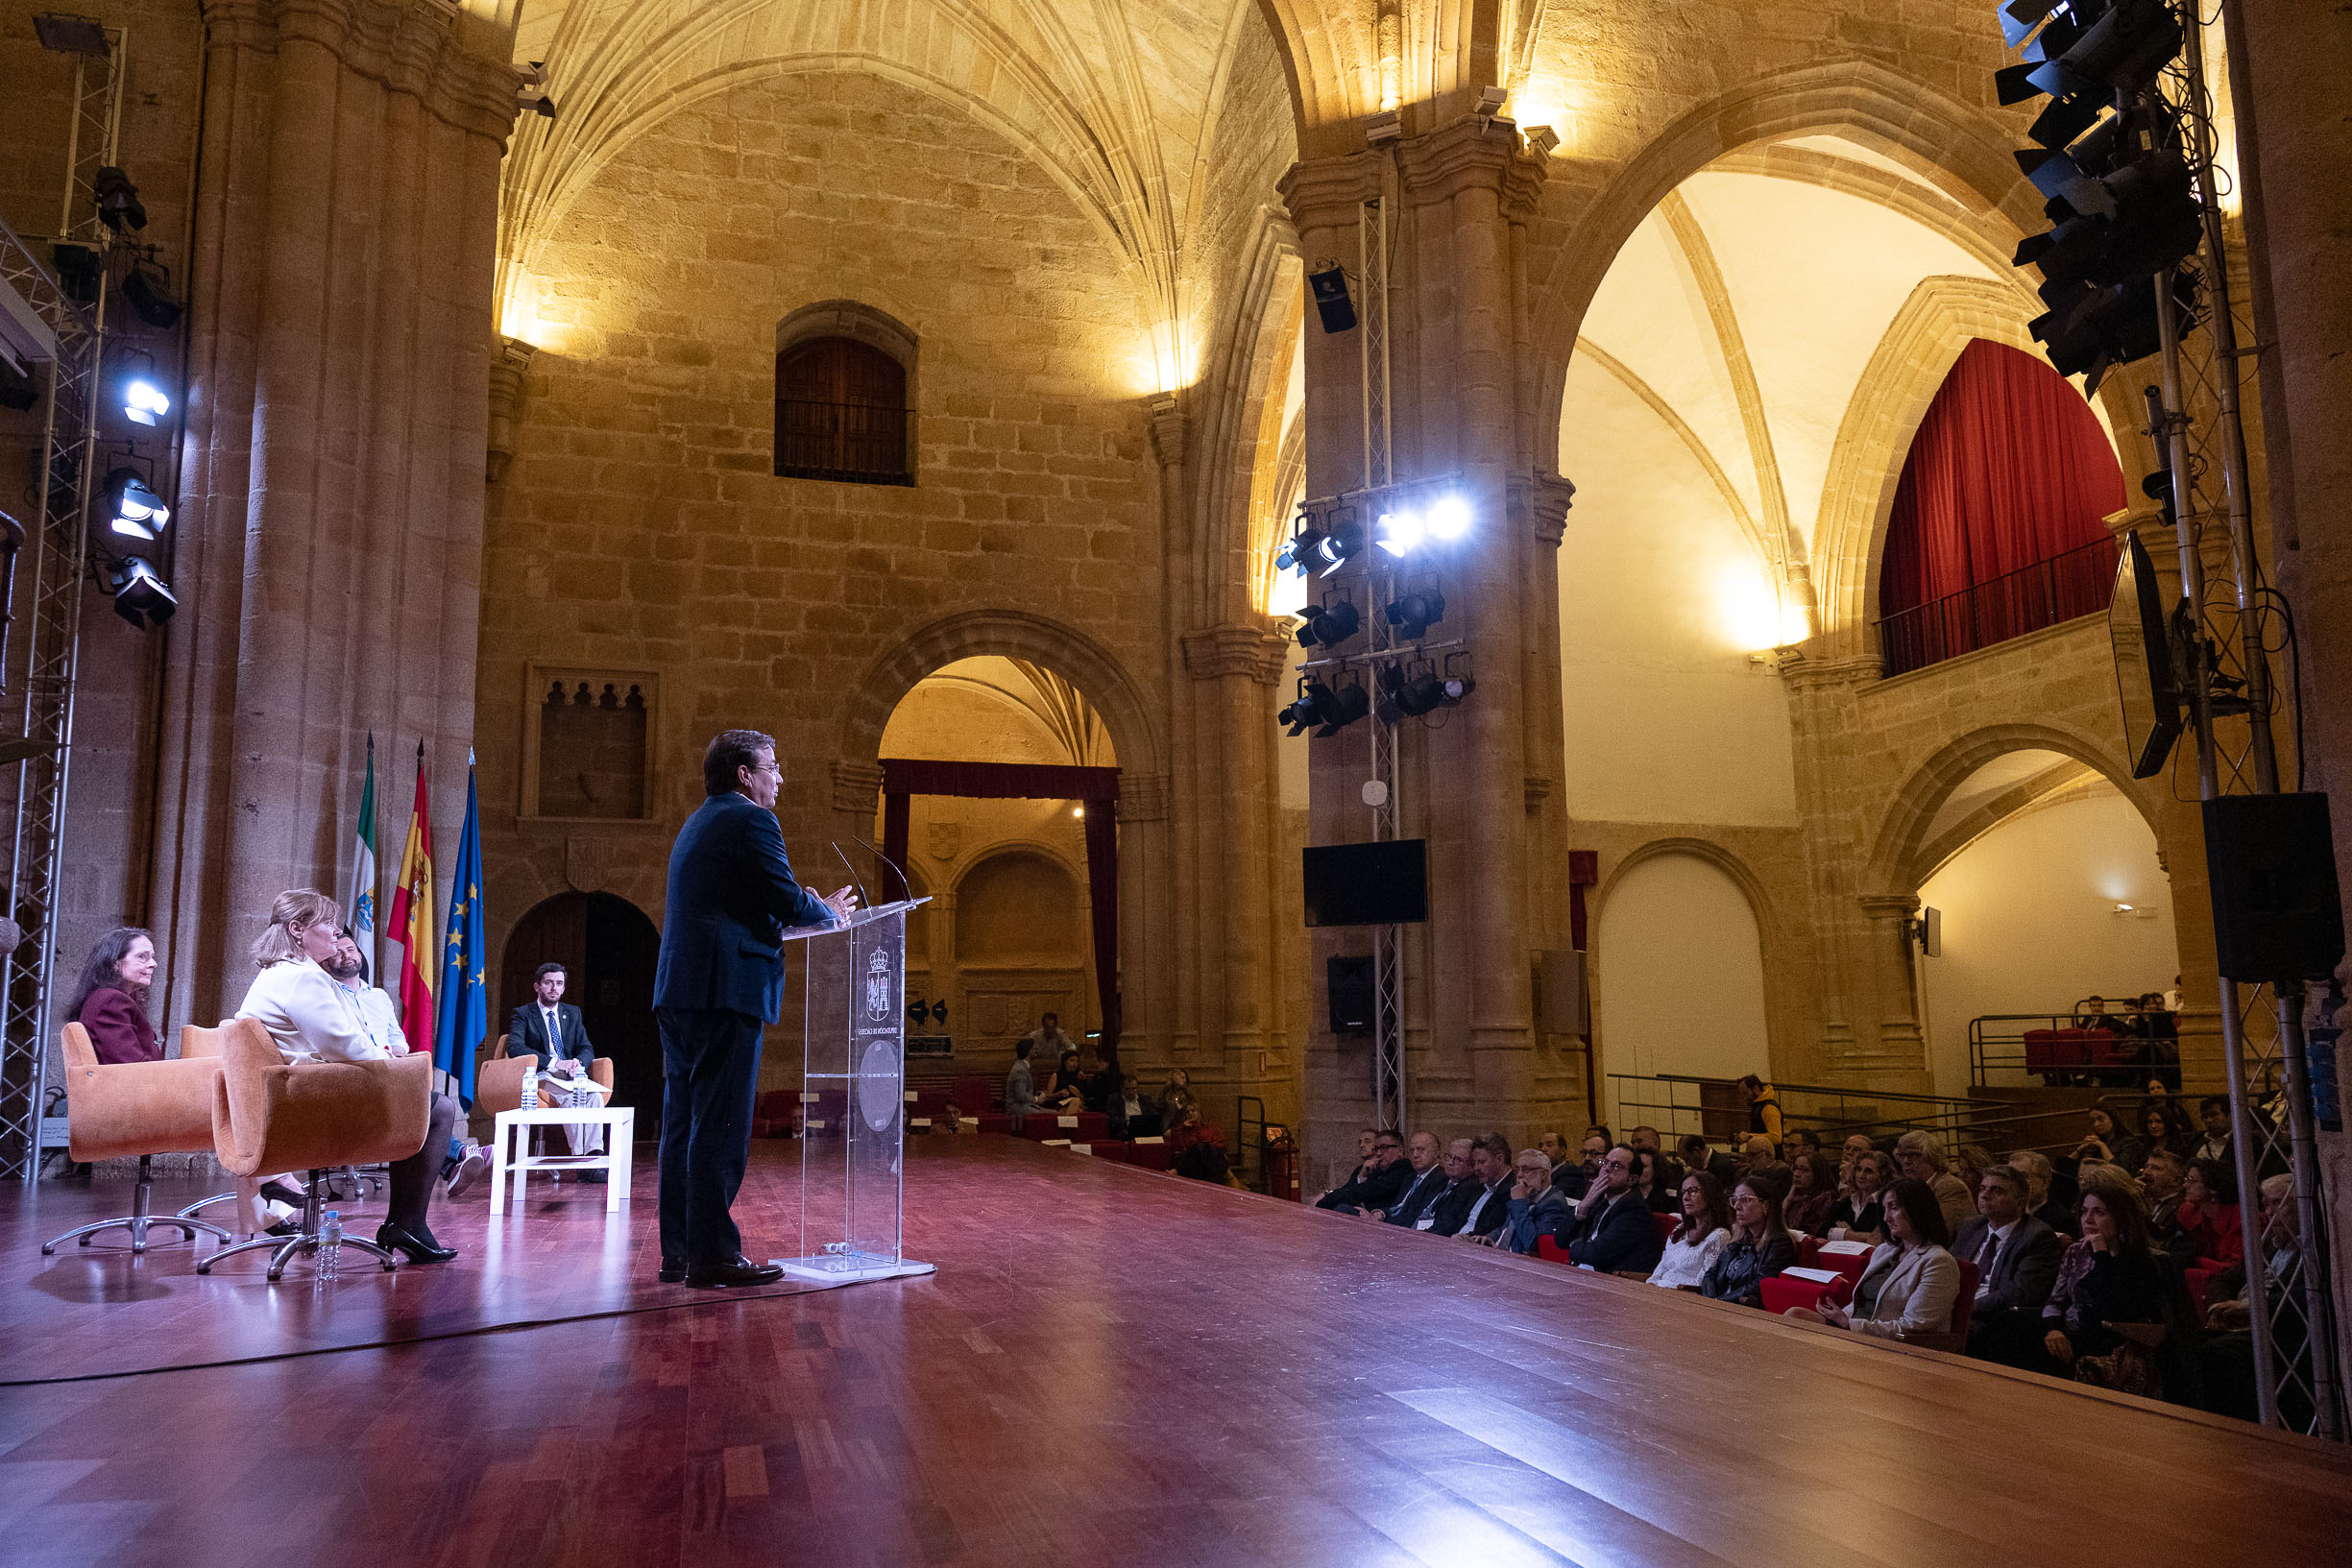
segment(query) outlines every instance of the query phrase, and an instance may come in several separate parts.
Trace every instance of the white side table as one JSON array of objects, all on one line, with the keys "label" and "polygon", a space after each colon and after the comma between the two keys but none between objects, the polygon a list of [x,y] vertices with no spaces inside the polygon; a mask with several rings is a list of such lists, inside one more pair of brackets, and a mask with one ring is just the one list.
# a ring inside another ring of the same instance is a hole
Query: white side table
[{"label": "white side table", "polygon": [[[508,1170],[513,1170],[518,1202],[529,1170],[607,1170],[608,1176],[605,1210],[617,1211],[628,1200],[632,1167],[634,1107],[537,1107],[497,1112],[494,1134],[491,1208],[494,1215],[506,1213]],[[528,1155],[527,1126],[559,1124],[597,1123],[607,1129],[603,1155]]]}]

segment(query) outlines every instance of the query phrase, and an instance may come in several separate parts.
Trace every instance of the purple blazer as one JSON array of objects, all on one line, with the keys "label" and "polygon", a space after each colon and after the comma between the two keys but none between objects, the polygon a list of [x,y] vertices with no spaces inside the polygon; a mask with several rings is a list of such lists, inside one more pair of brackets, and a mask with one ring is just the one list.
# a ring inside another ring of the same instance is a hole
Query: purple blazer
[{"label": "purple blazer", "polygon": [[161,1060],[163,1053],[155,1028],[143,1010],[122,990],[109,986],[94,990],[84,1003],[78,1019],[89,1035],[99,1062],[116,1064]]}]

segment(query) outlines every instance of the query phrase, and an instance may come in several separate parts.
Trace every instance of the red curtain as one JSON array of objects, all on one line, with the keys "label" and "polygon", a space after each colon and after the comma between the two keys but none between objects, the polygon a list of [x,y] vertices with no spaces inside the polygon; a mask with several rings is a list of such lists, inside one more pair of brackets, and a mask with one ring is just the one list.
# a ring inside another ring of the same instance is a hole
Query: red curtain
[{"label": "red curtain", "polygon": [[1910,446],[1891,514],[1879,582],[1879,616],[1888,674],[1913,668],[2090,613],[2105,603],[2113,561],[2112,540],[2101,519],[2125,505],[2123,478],[2097,416],[2073,387],[2038,358],[2000,344],[1976,339],[1963,350],[1930,406]]}]

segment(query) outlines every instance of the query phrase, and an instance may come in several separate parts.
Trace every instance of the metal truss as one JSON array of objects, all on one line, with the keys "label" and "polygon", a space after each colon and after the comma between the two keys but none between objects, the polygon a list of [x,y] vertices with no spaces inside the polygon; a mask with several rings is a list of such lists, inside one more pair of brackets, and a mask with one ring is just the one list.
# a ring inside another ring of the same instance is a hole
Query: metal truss
[{"label": "metal truss", "polygon": [[[1362,205],[1359,217],[1359,263],[1365,300],[1361,336],[1365,490],[1388,487],[1393,476],[1390,338],[1389,222],[1392,205],[1385,194]],[[1374,1124],[1401,1128],[1406,1124],[1407,1091],[1403,1021],[1405,984],[1401,927],[1393,925],[1373,929],[1374,1049],[1370,1070]],[[1375,717],[1369,723],[1370,769],[1364,796],[1372,815],[1373,840],[1396,837],[1397,803],[1396,735]],[[1384,651],[1392,643],[1392,633],[1373,599],[1377,550],[1368,548],[1366,621],[1370,647]],[[1384,162],[1384,184],[1394,166]]]},{"label": "metal truss", "polygon": [[[2151,427],[2170,471],[2181,576],[2192,629],[2185,650],[2201,798],[2281,791],[2272,727],[2283,702],[2269,659],[2288,645],[2271,635],[2289,626],[2284,600],[2265,579],[2251,531],[2251,504],[2240,402],[2242,343],[2255,338],[2236,290],[2216,172],[2216,133],[2204,71],[2203,24],[2195,3],[2178,5],[2187,47],[2152,91],[2154,116],[2196,176],[2204,224],[2197,259],[2205,302],[2201,329],[2174,330],[2175,270],[2156,278],[2164,384],[2150,391]],[[2260,1182],[2284,1173],[2291,1189],[2274,1218],[2246,1225],[2244,1258],[2258,1411],[2265,1423],[2332,1438],[2344,1435],[2323,1188],[2318,1179],[2305,1025],[2305,983],[2243,985],[2220,978],[2220,1011],[2238,1186],[2248,1214],[2261,1213]],[[2291,788],[2301,785],[2300,722]]]},{"label": "metal truss", "polygon": [[[101,268],[96,301],[87,306],[71,299],[41,257],[5,224],[0,224],[0,273],[56,337],[34,470],[33,502],[11,588],[7,642],[0,654],[0,694],[24,754],[0,783],[0,808],[8,818],[8,913],[24,928],[25,941],[0,971],[0,1168],[29,1182],[41,1166],[51,1014],[57,1000],[57,921],[62,831],[67,802],[83,588],[87,576],[87,501],[94,479],[101,354],[108,288],[107,269]],[[75,55],[74,104],[59,237],[107,252],[110,243],[96,215],[94,176],[113,160],[124,68],[123,34],[109,29],[106,56]]]}]

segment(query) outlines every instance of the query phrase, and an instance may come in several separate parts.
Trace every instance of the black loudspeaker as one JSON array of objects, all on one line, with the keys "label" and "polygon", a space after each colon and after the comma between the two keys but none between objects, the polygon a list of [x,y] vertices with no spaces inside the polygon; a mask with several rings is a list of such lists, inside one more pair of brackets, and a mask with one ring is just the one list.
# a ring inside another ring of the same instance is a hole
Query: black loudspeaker
[{"label": "black loudspeaker", "polygon": [[1374,1026],[1375,993],[1373,960],[1370,955],[1334,955],[1327,959],[1327,995],[1330,1031],[1339,1034],[1370,1034]]},{"label": "black loudspeaker", "polygon": [[2312,793],[2225,796],[2201,803],[2219,973],[2232,979],[2248,983],[2325,979],[2344,954],[2344,935],[2326,795]]}]

